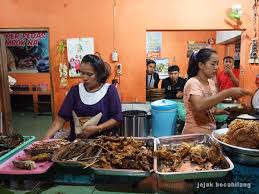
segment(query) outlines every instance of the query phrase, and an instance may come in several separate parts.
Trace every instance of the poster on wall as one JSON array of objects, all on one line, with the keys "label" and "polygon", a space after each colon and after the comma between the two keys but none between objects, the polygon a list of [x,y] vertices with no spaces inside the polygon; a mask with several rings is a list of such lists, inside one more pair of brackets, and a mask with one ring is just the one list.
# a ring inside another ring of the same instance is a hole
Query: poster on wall
[{"label": "poster on wall", "polygon": [[163,79],[164,77],[168,77],[168,73],[169,59],[167,58],[161,58],[157,59],[154,59],[156,63],[156,71],[159,75],[160,79]]},{"label": "poster on wall", "polygon": [[69,76],[72,77],[79,77],[80,75],[80,64],[83,57],[87,54],[94,54],[94,39],[92,38],[70,38],[72,39],[67,39],[67,50],[69,66]]},{"label": "poster on wall", "polygon": [[193,52],[197,51],[203,48],[210,48],[211,46],[211,45],[207,43],[209,42],[203,41],[187,41],[187,57],[189,58]]},{"label": "poster on wall", "polygon": [[162,32],[146,32],[146,58],[160,58],[161,56],[162,40]]},{"label": "poster on wall", "polygon": [[49,39],[47,31],[33,31],[31,32],[13,32],[3,33],[5,39],[5,43],[7,50],[7,58],[8,70],[12,72],[23,73],[32,73],[45,72],[49,72]]}]

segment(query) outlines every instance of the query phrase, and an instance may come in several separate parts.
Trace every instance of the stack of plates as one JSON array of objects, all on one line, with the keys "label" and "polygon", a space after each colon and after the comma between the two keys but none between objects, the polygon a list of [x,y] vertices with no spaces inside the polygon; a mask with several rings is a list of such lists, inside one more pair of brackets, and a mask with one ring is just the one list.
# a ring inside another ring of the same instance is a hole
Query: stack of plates
[{"label": "stack of plates", "polygon": [[239,119],[250,120],[258,120],[259,118],[258,116],[254,116],[247,114],[242,114],[236,117]]}]

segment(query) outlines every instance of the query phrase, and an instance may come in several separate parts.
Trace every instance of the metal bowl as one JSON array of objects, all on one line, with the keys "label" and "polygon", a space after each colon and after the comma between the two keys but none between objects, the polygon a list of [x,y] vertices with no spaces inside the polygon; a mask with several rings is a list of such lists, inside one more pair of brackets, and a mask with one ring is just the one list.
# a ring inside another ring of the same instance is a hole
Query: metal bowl
[{"label": "metal bowl", "polygon": [[225,129],[219,129],[212,132],[212,138],[216,141],[220,143],[223,149],[229,157],[231,159],[236,162],[247,165],[251,165],[255,166],[259,165],[259,149],[255,149],[245,148],[228,144],[219,140],[218,137],[224,135],[228,132],[229,129],[227,128],[223,128]]}]

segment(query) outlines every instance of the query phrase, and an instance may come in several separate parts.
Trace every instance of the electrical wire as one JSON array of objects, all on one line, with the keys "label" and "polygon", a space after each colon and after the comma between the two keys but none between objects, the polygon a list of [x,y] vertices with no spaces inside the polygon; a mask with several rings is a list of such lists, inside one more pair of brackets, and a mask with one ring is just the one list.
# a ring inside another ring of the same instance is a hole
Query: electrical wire
[{"label": "electrical wire", "polygon": [[257,30],[257,18],[258,16],[257,9],[259,1],[259,0],[255,0],[255,2],[253,6],[253,12],[254,10],[253,15],[253,26],[254,34],[254,38],[257,38],[257,33],[259,30]]},{"label": "electrical wire", "polygon": [[115,23],[116,9],[116,0],[114,0],[113,3],[113,50],[115,50],[116,49],[115,44]]}]

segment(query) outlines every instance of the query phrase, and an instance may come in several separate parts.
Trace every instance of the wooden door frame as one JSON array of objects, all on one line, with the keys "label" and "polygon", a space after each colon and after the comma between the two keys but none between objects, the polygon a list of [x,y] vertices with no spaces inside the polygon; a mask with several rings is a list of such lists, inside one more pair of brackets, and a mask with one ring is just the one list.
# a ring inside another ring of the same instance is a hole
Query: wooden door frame
[{"label": "wooden door frame", "polygon": [[53,121],[55,117],[55,113],[54,98],[54,89],[53,85],[52,68],[50,52],[50,37],[49,28],[47,27],[39,27],[37,28],[0,28],[0,33],[7,32],[25,32],[36,31],[34,32],[41,31],[47,31],[48,35],[48,43],[49,49],[48,47],[49,53],[49,59],[50,65],[49,70],[50,80],[50,84],[51,102],[52,119]]},{"label": "wooden door frame", "polygon": [[2,114],[2,119],[3,127],[4,128],[0,129],[3,134],[7,134],[12,132],[12,117],[10,100],[9,85],[8,80],[8,76],[7,57],[4,36],[0,34],[0,88],[1,86],[0,93],[0,107]]}]

